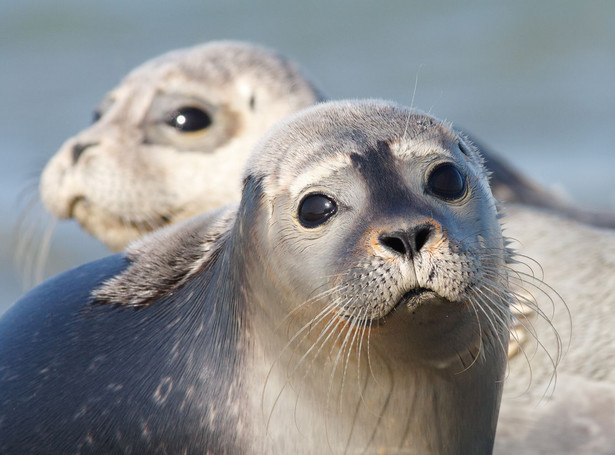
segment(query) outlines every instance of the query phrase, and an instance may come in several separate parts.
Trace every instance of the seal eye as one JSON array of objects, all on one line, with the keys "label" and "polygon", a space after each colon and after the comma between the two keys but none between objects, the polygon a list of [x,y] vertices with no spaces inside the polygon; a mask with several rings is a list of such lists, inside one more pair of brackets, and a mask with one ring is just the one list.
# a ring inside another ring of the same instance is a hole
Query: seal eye
[{"label": "seal eye", "polygon": [[210,126],[212,122],[211,118],[207,112],[199,108],[190,106],[186,106],[173,111],[169,117],[165,122],[168,125],[182,132],[194,132],[202,130]]},{"label": "seal eye", "polygon": [[428,178],[428,188],[431,193],[440,198],[447,201],[452,201],[460,199],[463,197],[466,191],[466,183],[464,178],[456,166],[450,163],[444,163],[434,168]]},{"label": "seal eye", "polygon": [[337,212],[337,204],[330,198],[321,194],[308,194],[301,202],[298,209],[298,217],[301,224],[307,228],[313,228],[317,227],[325,222]]}]

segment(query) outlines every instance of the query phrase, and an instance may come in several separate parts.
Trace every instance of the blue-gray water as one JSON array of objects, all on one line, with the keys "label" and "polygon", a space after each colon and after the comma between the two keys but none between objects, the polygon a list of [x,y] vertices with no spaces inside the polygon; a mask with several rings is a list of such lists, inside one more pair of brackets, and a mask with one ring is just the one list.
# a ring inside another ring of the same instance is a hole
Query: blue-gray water
[{"label": "blue-gray water", "polygon": [[[410,104],[416,83],[414,105],[464,127],[537,180],[563,191],[582,205],[615,209],[615,2],[579,1],[456,2],[360,1],[261,2],[191,1],[156,2],[113,0],[99,2],[31,0],[27,1],[0,0],[0,221],[0,313],[22,292],[22,275],[13,258],[18,239],[16,224],[25,207],[17,199],[65,139],[90,123],[92,110],[125,73],[145,60],[171,49],[222,38],[250,40],[273,47],[299,62],[329,96],[336,98],[379,97]],[[106,249],[70,222],[60,222],[54,231],[45,276],[106,254]],[[29,212],[30,225],[38,211]],[[33,238],[40,243],[42,233]]]}]

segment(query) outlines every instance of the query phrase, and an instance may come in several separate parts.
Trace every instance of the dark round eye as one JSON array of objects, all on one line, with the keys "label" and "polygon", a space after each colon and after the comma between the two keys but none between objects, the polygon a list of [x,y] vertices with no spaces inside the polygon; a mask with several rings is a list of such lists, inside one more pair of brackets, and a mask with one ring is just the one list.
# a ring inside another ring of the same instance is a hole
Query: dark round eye
[{"label": "dark round eye", "polygon": [[94,111],[92,117],[92,123],[96,123],[102,116],[102,115],[101,111],[97,109],[97,110]]},{"label": "dark round eye", "polygon": [[173,127],[182,132],[194,132],[202,130],[210,126],[212,122],[211,118],[208,113],[201,109],[196,107],[187,106],[178,109],[172,112],[168,119],[164,122],[168,125]]},{"label": "dark round eye", "polygon": [[298,217],[301,224],[307,228],[314,228],[324,223],[337,212],[337,206],[335,202],[328,197],[321,194],[308,194],[301,202],[298,209]]},{"label": "dark round eye", "polygon": [[431,193],[440,198],[447,201],[452,201],[460,199],[465,195],[466,189],[466,181],[457,167],[450,163],[444,163],[434,168],[428,178],[428,188]]}]

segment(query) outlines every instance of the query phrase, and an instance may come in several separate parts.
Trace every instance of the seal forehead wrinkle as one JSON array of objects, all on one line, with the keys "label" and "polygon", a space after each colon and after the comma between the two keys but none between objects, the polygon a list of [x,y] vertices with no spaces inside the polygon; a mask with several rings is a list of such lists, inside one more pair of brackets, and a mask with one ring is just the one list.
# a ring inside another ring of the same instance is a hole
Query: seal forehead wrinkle
[{"label": "seal forehead wrinkle", "polygon": [[[406,135],[396,140],[390,142],[391,152],[397,157],[403,159],[415,157],[427,157],[431,155],[436,151],[441,152],[445,150],[449,150],[456,141],[456,136],[443,124],[432,122],[429,127],[416,133],[411,137]],[[415,122],[422,124],[421,119]]]},{"label": "seal forehead wrinkle", "polygon": [[295,198],[307,187],[317,182],[324,181],[330,176],[352,164],[352,158],[346,153],[341,153],[326,158],[321,161],[316,163],[309,161],[304,165],[308,168],[302,170],[293,176],[289,174],[284,176],[280,175],[278,182],[278,188],[289,187],[291,196]]}]

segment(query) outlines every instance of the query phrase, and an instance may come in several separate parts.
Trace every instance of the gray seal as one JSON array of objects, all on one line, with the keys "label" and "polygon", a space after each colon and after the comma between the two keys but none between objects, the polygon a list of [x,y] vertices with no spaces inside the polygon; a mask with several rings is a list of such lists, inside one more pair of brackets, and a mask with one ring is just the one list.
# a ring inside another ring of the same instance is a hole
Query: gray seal
[{"label": "gray seal", "polygon": [[219,41],[166,53],[143,64],[129,73],[118,86],[108,93],[96,111],[93,125],[67,140],[46,166],[41,176],[40,194],[45,207],[57,218],[75,218],[87,232],[102,240],[112,251],[120,251],[131,241],[154,230],[239,200],[241,172],[252,148],[268,128],[284,117],[321,100],[322,95],[294,63],[272,50],[245,42]]},{"label": "gray seal", "polygon": [[508,257],[486,171],[476,150],[446,125],[427,115],[381,101],[325,103],[289,118],[263,138],[247,163],[241,203],[162,230],[122,253],[71,270],[32,290],[0,319],[0,452],[247,453],[335,453],[488,454],[492,451],[506,358],[509,318]]}]

